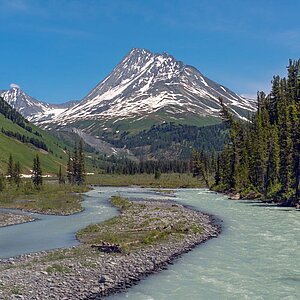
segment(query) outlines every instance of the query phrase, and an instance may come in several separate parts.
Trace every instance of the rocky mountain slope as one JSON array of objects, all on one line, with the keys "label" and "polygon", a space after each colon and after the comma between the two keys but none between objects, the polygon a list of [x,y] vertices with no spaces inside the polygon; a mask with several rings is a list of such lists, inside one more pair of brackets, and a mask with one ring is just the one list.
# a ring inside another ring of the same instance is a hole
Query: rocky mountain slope
[{"label": "rocky mountain slope", "polygon": [[93,121],[105,121],[112,120],[116,122],[127,119],[140,120],[152,118],[158,120],[179,120],[183,121],[190,116],[197,117],[210,117],[219,118],[219,107],[218,98],[222,97],[225,103],[236,116],[243,118],[250,112],[255,110],[255,101],[243,98],[227,88],[207,78],[195,68],[177,60],[167,53],[155,54],[143,49],[133,49],[116,67],[113,71],[88,94],[81,102],[48,121],[42,123],[53,123],[62,127],[84,120],[91,120],[86,127],[91,133],[93,127],[100,126],[98,122],[93,125]]},{"label": "rocky mountain slope", "polygon": [[36,122],[41,121],[50,120],[76,104],[77,104],[77,101],[71,101],[61,104],[51,104],[37,100],[26,93],[18,86],[12,83],[10,90],[4,90],[0,91],[0,97],[3,99],[20,113],[27,119],[32,122]]},{"label": "rocky mountain slope", "polygon": [[185,64],[166,53],[156,54],[144,49],[135,48],[114,68],[112,72],[91,91],[82,101],[56,105],[50,104],[36,100],[25,93],[18,86],[13,85],[10,90],[0,92],[1,96],[29,120],[46,128],[67,128],[77,127],[95,135],[117,127],[121,127],[125,130],[134,128],[149,127],[154,124],[173,121],[179,123],[188,123],[194,125],[204,125],[216,123],[219,117],[220,106],[217,98],[222,97],[224,102],[237,117],[244,118],[256,108],[255,101],[241,97],[226,87],[213,81],[206,77],[194,67]]}]

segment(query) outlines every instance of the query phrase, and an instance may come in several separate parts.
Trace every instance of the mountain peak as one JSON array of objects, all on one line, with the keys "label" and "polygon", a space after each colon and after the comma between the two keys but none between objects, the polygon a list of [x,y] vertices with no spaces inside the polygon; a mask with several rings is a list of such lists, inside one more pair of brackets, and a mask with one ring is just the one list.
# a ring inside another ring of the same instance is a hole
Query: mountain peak
[{"label": "mountain peak", "polygon": [[58,125],[64,126],[82,120],[121,120],[131,118],[139,120],[155,114],[155,119],[160,120],[162,112],[166,112],[167,118],[174,120],[183,120],[190,115],[195,118],[204,117],[219,117],[220,106],[218,98],[222,97],[234,114],[242,118],[254,109],[254,105],[230,90],[202,75],[197,69],[187,65],[165,52],[158,54],[142,48],[133,48],[103,81],[98,84],[80,103],[60,115],[52,121]]},{"label": "mountain peak", "polygon": [[58,114],[64,111],[68,107],[73,104],[66,104],[66,107],[62,106],[45,103],[37,100],[30,96],[25,92],[19,86],[15,84],[11,84],[9,90],[0,91],[0,96],[9,104],[30,121],[34,121],[37,119],[46,119]]},{"label": "mountain peak", "polygon": [[40,122],[46,126],[53,124],[63,127],[88,119],[91,126],[88,130],[96,129],[98,121],[103,122],[110,121],[115,122],[126,119],[139,120],[150,118],[156,122],[167,121],[177,121],[183,123],[190,118],[209,117],[219,118],[220,105],[218,100],[221,96],[224,102],[235,115],[241,118],[247,116],[249,111],[254,111],[256,106],[254,101],[249,101],[241,97],[229,89],[207,78],[194,67],[187,65],[165,52],[161,53],[155,53],[143,48],[133,48],[112,71],[106,78],[102,81],[80,102],[70,107],[59,108],[45,103],[39,102],[22,92],[18,98],[17,94],[22,91],[14,87],[12,91],[4,93],[4,99],[33,121]]},{"label": "mountain peak", "polygon": [[134,56],[135,57],[139,56],[140,57],[146,56],[147,57],[153,57],[157,58],[160,57],[165,58],[169,58],[177,61],[173,56],[166,52],[158,53],[151,52],[150,50],[143,48],[133,48],[128,54],[125,58]]},{"label": "mountain peak", "polygon": [[132,49],[129,53],[129,55],[140,55],[149,54],[153,54],[150,50],[143,48],[132,48]]}]

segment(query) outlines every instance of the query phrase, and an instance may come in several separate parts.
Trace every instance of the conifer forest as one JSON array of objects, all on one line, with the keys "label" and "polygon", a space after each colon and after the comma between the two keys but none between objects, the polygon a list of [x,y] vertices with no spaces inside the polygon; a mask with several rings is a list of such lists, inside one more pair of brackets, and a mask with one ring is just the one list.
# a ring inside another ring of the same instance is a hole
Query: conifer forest
[{"label": "conifer forest", "polygon": [[247,121],[238,120],[231,115],[220,98],[222,109],[222,116],[229,129],[229,138],[215,165],[215,182],[214,189],[221,191],[240,193],[243,197],[260,198],[287,206],[299,206],[300,200],[299,182],[300,178],[300,60],[296,61],[290,60],[287,69],[287,77],[274,76],[272,82],[272,91],[267,95],[263,92],[257,92],[257,112]]}]

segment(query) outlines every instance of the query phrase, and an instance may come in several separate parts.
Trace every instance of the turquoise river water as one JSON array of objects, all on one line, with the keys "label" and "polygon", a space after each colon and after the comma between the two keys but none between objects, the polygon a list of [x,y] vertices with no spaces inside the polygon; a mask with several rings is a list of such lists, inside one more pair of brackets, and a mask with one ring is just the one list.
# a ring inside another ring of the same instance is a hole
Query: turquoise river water
[{"label": "turquoise river water", "polygon": [[[183,299],[286,299],[300,299],[300,212],[296,210],[267,206],[250,201],[232,201],[221,195],[213,193],[203,189],[176,190],[176,201],[214,215],[222,220],[222,232],[219,237],[199,246],[189,253],[185,254],[166,270],[148,277],[124,293],[107,298],[110,300],[125,299],[143,300]],[[101,221],[116,215],[117,211],[106,201],[113,195],[119,194],[132,198],[167,198],[147,189],[133,188],[98,188],[88,193],[84,202],[85,211],[75,215],[66,217],[35,215],[40,220],[30,223],[0,228],[0,258],[5,258],[31,252],[69,246],[78,244],[73,234],[79,229],[89,224]]]}]

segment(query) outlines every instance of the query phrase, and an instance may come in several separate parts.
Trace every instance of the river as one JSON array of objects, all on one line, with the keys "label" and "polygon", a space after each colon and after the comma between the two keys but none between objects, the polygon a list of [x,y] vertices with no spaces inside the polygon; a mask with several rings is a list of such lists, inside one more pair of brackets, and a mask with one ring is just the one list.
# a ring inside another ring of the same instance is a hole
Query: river
[{"label": "river", "polygon": [[[184,255],[166,270],[158,274],[150,276],[123,294],[112,296],[108,300],[127,299],[149,300],[176,299],[279,299],[300,299],[300,216],[299,211],[263,205],[250,201],[232,201],[219,194],[212,193],[203,189],[176,190],[176,200],[200,210],[213,214],[222,220],[222,234],[216,239],[211,240]],[[69,217],[46,216],[36,215],[41,219],[35,222],[3,228],[0,229],[0,257],[14,256],[23,253],[69,246],[78,244],[73,235],[76,231],[90,223],[98,222],[116,215],[117,211],[109,205],[107,200],[111,195],[120,194],[127,197],[144,198],[163,198],[149,190],[137,188],[98,188],[87,193],[86,199],[83,203],[85,208],[84,212]]]}]

